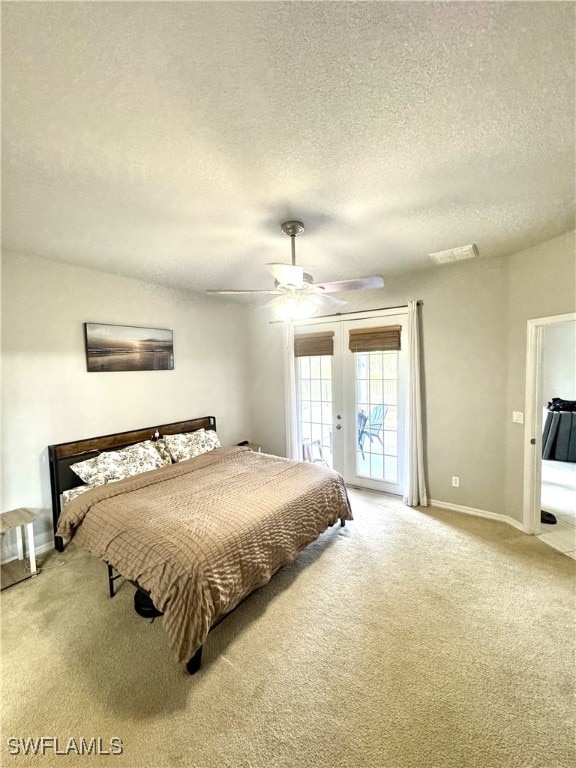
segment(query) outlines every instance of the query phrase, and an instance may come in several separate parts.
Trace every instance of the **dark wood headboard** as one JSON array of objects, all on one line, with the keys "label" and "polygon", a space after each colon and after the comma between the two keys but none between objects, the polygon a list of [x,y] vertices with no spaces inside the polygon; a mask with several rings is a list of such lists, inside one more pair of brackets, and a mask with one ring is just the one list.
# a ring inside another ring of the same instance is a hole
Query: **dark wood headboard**
[{"label": "dark wood headboard", "polygon": [[[70,469],[71,465],[79,461],[91,458],[104,451],[118,449],[160,436],[190,432],[201,429],[216,430],[216,417],[207,416],[189,420],[85,439],[48,446],[51,488],[54,534],[56,534],[57,527],[61,509],[60,500],[63,491],[82,485],[80,478]],[[64,547],[62,539],[55,535],[55,547],[60,553]]]}]

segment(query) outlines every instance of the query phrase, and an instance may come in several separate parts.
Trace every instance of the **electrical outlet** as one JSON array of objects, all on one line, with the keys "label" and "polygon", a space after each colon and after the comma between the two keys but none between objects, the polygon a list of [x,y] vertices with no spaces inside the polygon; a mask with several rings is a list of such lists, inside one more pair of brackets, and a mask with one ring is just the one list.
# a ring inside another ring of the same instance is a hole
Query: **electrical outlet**
[{"label": "electrical outlet", "polygon": [[459,487],[460,485],[460,480],[458,476],[453,476],[452,479],[452,486],[455,487]]},{"label": "electrical outlet", "polygon": [[521,412],[513,411],[512,418],[513,423],[523,424],[523,418],[524,416],[523,412]]}]

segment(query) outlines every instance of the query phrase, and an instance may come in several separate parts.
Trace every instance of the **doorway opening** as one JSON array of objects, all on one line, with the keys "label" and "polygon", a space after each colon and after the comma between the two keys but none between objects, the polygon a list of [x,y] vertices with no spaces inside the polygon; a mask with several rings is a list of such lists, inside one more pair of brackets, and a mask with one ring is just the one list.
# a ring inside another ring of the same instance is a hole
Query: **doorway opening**
[{"label": "doorway opening", "polygon": [[524,523],[525,529],[556,549],[576,559],[576,412],[572,413],[569,405],[556,409],[555,398],[570,402],[576,400],[576,313],[532,320],[528,322],[525,470],[524,497]]}]

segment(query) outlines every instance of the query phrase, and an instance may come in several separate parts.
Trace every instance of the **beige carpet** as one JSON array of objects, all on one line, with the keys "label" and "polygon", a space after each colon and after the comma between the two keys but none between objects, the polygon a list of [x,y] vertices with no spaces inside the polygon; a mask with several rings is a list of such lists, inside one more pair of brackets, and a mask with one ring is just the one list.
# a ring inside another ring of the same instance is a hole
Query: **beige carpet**
[{"label": "beige carpet", "polygon": [[[2,592],[3,668],[2,766],[14,765],[227,768],[430,768],[465,767],[548,768],[576,765],[574,716],[575,626],[575,561],[503,524],[436,509],[412,510],[393,498],[351,490],[355,522],[329,530],[213,631],[205,647],[203,669],[193,678],[173,658],[159,620],[151,624],[132,612],[133,587],[124,583],[114,601],[107,597],[105,565],[74,548],[48,558],[40,576]],[[58,736],[60,749],[72,738],[122,738],[122,756],[9,756],[6,738]]]}]

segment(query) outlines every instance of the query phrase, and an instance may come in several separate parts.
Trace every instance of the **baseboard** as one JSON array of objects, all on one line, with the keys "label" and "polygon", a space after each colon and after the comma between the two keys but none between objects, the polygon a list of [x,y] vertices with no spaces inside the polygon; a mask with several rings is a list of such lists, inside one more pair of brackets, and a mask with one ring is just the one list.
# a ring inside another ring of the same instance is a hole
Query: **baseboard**
[{"label": "baseboard", "polygon": [[[54,549],[54,543],[55,542],[51,541],[35,547],[35,555],[37,556],[45,553]],[[6,564],[15,560],[19,557],[16,554],[1,560],[1,564]],[[24,556],[27,556],[26,552]]]},{"label": "baseboard", "polygon": [[479,509],[464,506],[438,500],[429,500],[429,505],[460,512],[471,515],[485,518],[508,524],[524,533],[528,533],[523,524],[515,519],[508,516]]}]

